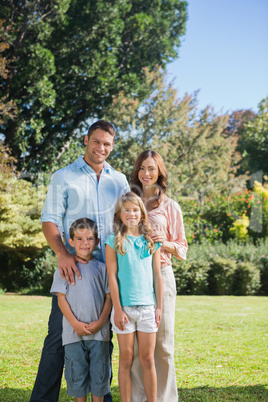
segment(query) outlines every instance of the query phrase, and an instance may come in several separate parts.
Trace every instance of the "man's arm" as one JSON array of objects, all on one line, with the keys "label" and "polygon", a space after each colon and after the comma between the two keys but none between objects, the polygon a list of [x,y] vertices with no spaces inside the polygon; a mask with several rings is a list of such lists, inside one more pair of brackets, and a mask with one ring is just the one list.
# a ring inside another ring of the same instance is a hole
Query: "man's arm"
[{"label": "man's arm", "polygon": [[81,275],[76,265],[77,261],[84,263],[86,262],[78,257],[70,254],[67,250],[62,241],[60,233],[58,228],[56,224],[52,222],[42,222],[42,229],[45,237],[48,243],[57,256],[58,260],[58,265],[60,273],[62,278],[67,280],[67,283],[70,284],[75,285],[74,272],[76,273],[79,279],[81,279]]},{"label": "man's arm", "polygon": [[66,295],[62,293],[57,293],[58,299],[58,304],[63,314],[73,328],[77,334],[78,336],[91,335],[92,333],[87,328],[87,324],[82,322],[78,321],[72,312],[72,311],[69,304],[66,299]]}]

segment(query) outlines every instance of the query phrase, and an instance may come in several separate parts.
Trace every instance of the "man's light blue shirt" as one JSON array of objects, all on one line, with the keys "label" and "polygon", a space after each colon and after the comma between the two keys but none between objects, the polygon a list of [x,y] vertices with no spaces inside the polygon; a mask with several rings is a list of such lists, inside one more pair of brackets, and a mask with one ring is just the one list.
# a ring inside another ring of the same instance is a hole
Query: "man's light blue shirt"
[{"label": "man's light blue shirt", "polygon": [[53,222],[59,227],[63,227],[67,249],[71,254],[75,254],[75,249],[71,247],[68,241],[69,237],[69,229],[72,223],[77,219],[86,217],[97,223],[100,241],[99,245],[95,249],[93,253],[96,258],[101,261],[105,261],[105,241],[109,234],[113,232],[113,223],[114,209],[116,202],[121,195],[129,190],[129,186],[124,174],[114,170],[106,161],[98,181],[96,173],[84,160],[82,155],[75,162],[57,171],[52,175],[41,217],[41,222]]}]

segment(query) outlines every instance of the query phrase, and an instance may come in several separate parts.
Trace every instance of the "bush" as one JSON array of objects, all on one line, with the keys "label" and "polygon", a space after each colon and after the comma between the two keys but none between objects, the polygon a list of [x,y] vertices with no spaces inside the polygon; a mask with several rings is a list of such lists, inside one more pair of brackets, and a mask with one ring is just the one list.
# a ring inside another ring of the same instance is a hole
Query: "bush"
[{"label": "bush", "polygon": [[178,264],[177,260],[174,259],[173,264],[173,268],[176,284],[176,286],[177,294],[182,295],[188,294],[187,293],[187,282],[188,284],[187,277],[187,266],[186,262],[182,261]]},{"label": "bush", "polygon": [[31,270],[25,268],[24,273],[25,271],[25,277],[27,276],[28,281],[29,293],[48,294],[50,293],[50,289],[52,284],[53,278],[54,273],[57,268],[57,258],[51,249],[46,249],[38,258],[34,259],[33,264],[33,269]]},{"label": "bush", "polygon": [[238,262],[234,275],[233,292],[232,294],[237,295],[256,295],[260,288],[260,270],[254,265],[250,262]]},{"label": "bush", "polygon": [[12,292],[20,292],[26,288],[28,293],[48,294],[51,286],[54,272],[57,267],[57,260],[52,250],[50,249],[46,249],[40,253],[38,257],[25,261],[25,257],[8,250],[1,251],[0,254],[1,267],[2,267],[0,274],[0,287]]},{"label": "bush", "polygon": [[260,288],[260,294],[268,296],[268,256],[263,255],[260,260],[259,262],[260,274],[261,287]]},{"label": "bush", "polygon": [[177,293],[182,295],[185,294],[198,295],[207,294],[208,288],[208,279],[209,263],[203,260],[198,261],[181,261],[178,263],[176,263],[176,267],[174,271],[176,281],[177,289]]},{"label": "bush", "polygon": [[233,260],[222,257],[217,256],[212,258],[210,262],[209,281],[209,294],[220,295],[231,295],[233,290],[234,273],[236,268],[236,264]]}]

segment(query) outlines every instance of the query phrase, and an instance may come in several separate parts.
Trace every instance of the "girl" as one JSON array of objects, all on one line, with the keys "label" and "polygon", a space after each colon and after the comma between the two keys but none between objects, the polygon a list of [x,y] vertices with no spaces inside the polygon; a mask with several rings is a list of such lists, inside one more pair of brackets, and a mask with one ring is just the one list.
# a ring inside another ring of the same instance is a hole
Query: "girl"
[{"label": "girl", "polygon": [[[175,318],[176,286],[171,261],[172,256],[182,260],[186,260],[187,244],[185,236],[182,214],[179,204],[166,196],[167,184],[167,171],[162,157],[156,151],[146,150],[139,155],[135,163],[130,179],[132,191],[140,195],[143,199],[153,231],[151,235],[152,240],[156,242],[161,242],[160,258],[161,264],[161,271],[163,282],[163,302],[162,319],[156,337],[155,360],[157,375],[157,402],[177,402],[178,398],[174,360],[174,330]],[[142,402],[146,401],[146,397],[140,372],[140,364],[137,355],[137,344],[135,348],[134,360],[132,368],[132,402]]]},{"label": "girl", "polygon": [[149,224],[146,211],[142,201],[135,193],[129,192],[120,197],[115,207],[114,222],[114,229],[115,233],[109,236],[106,241],[106,259],[110,290],[113,306],[111,317],[113,331],[117,334],[119,347],[119,388],[122,402],[130,402],[132,385],[131,372],[134,350],[134,341],[136,332],[139,348],[139,358],[143,373],[143,385],[148,402],[156,402],[157,386],[154,359],[154,353],[156,337],[156,333],[160,323],[162,311],[162,281],[160,269],[160,243],[154,243],[149,235],[151,228]]}]

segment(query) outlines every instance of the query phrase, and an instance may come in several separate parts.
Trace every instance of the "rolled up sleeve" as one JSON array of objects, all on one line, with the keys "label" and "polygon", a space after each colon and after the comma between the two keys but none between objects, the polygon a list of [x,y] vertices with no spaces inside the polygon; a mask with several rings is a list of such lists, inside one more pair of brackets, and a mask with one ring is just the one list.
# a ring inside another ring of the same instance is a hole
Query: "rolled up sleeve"
[{"label": "rolled up sleeve", "polygon": [[58,227],[62,223],[62,219],[65,213],[67,205],[67,194],[65,190],[65,186],[62,182],[62,178],[57,172],[52,175],[47,194],[45,202],[42,210],[41,217],[41,222],[50,222],[55,223]]}]

